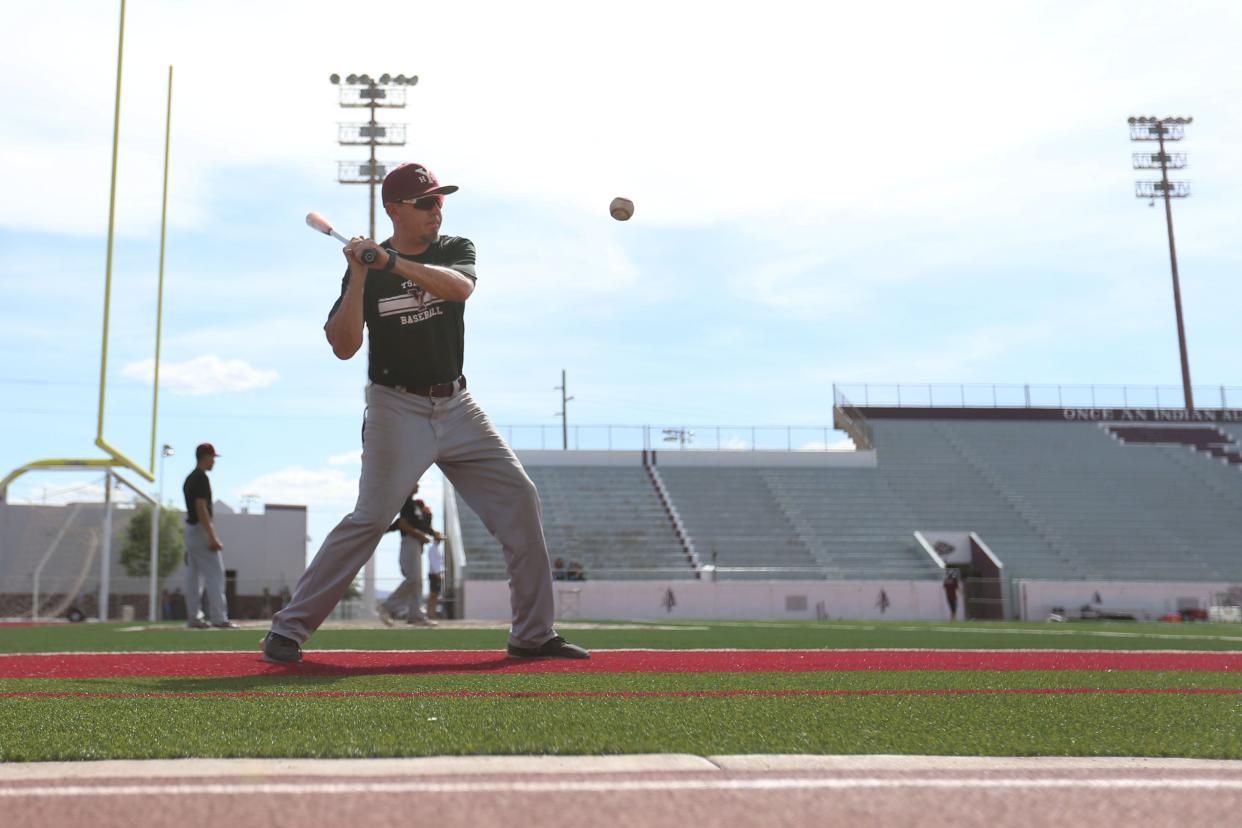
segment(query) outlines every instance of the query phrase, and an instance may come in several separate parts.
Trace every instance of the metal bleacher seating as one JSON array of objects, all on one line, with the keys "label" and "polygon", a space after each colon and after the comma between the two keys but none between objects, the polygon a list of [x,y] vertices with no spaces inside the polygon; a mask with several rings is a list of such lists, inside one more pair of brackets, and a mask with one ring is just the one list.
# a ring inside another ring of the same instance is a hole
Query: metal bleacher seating
[{"label": "metal bleacher seating", "polygon": [[[740,467],[692,467],[660,466],[660,474],[703,563],[718,566],[721,578],[824,578],[818,562],[765,481],[763,469]],[[741,567],[753,569],[745,572],[729,571]]]},{"label": "metal bleacher seating", "polygon": [[[1242,424],[1142,427],[1127,431],[1113,424],[1031,419],[886,418],[869,416],[877,459],[875,467],[735,464],[725,451],[712,465],[660,464],[659,474],[702,565],[715,564],[720,579],[921,579],[941,577],[941,570],[913,540],[916,530],[976,532],[1004,564],[1011,578],[1212,581],[1242,581],[1242,465],[1229,460],[1242,442]],[[695,577],[645,469],[634,467],[534,466],[527,469],[540,491],[551,556],[582,561],[590,577],[601,579]],[[505,578],[502,551],[468,508],[459,509],[471,578]]]},{"label": "metal bleacher seating", "polygon": [[[644,468],[638,465],[619,467],[561,466],[526,466],[526,470],[540,493],[544,529],[550,557],[581,562],[588,579],[692,578],[696,575]],[[457,495],[468,578],[478,579],[502,579],[507,577],[502,549],[461,497]]]},{"label": "metal bleacher seating", "polygon": [[1122,443],[1100,424],[1051,421],[948,420],[887,422],[873,421],[882,469],[886,466],[884,445],[898,431],[945,455],[935,471],[949,488],[973,477],[992,489],[980,493],[1004,520],[993,526],[975,521],[964,527],[977,531],[1005,563],[1011,577],[1213,581],[1242,577],[1242,512],[1237,503],[1242,476],[1219,460],[1181,445]]}]

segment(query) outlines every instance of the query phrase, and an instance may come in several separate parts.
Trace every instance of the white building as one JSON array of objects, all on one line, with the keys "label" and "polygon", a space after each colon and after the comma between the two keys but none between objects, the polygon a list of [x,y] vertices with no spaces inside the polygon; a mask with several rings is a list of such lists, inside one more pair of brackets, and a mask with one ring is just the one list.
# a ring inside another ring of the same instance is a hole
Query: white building
[{"label": "white building", "polygon": [[[79,604],[87,615],[96,614],[106,546],[103,542],[104,504],[97,502],[51,506],[0,503],[0,617],[30,616],[33,596],[39,593],[39,615],[58,616],[71,604]],[[266,504],[262,512],[238,513],[219,500],[213,505],[215,526],[222,542],[231,612],[242,619],[262,613],[264,589],[277,599],[284,590],[291,590],[305,567],[307,546],[307,514],[305,506]],[[137,618],[146,618],[149,583],[146,577],[131,577],[119,561],[133,507],[117,503],[113,509],[111,543],[107,564],[110,617],[121,617],[124,606],[131,606]],[[181,565],[160,583],[161,589],[185,590],[185,567]]]}]

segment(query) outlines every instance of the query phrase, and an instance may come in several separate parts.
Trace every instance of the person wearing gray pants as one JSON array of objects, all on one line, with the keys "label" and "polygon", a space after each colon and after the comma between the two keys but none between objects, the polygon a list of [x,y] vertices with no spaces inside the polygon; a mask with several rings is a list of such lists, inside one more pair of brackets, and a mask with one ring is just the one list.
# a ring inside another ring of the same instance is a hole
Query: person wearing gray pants
[{"label": "person wearing gray pants", "polygon": [[360,349],[365,325],[369,346],[361,479],[355,508],[330,533],[295,587],[290,603],[275,615],[262,647],[264,660],[285,663],[301,661],[301,646],[328,616],[371,555],[404,500],[432,464],[436,464],[503,547],[509,577],[512,615],[507,651],[513,657],[589,658],[589,653],[555,634],[551,572],[537,491],[515,455],[468,392],[464,375],[464,307],[476,284],[474,244],[466,238],[439,235],[444,197],[458,188],[443,185],[421,164],[402,164],[387,174],[382,189],[383,206],[393,225],[393,235],[381,245],[356,236],[343,249],[349,267],[324,329],[336,357],[348,360]]},{"label": "person wearing gray pants", "polygon": [[[196,447],[196,468],[187,477],[182,486],[186,504],[186,525],[184,529],[186,574],[187,626],[191,628],[237,628],[236,624],[228,620],[222,546],[214,528],[212,492],[207,472],[213,469],[217,455],[212,444],[204,443]],[[204,587],[207,595],[205,621],[200,603]]]},{"label": "person wearing gray pants", "polygon": [[435,622],[429,618],[423,607],[423,575],[422,564],[423,546],[432,535],[431,515],[423,501],[414,497],[418,490],[417,483],[413,492],[402,505],[398,518],[388,527],[388,532],[398,531],[400,538],[399,562],[403,580],[377,607],[381,620],[388,626],[392,626],[396,617],[402,617],[411,625],[436,626]]}]

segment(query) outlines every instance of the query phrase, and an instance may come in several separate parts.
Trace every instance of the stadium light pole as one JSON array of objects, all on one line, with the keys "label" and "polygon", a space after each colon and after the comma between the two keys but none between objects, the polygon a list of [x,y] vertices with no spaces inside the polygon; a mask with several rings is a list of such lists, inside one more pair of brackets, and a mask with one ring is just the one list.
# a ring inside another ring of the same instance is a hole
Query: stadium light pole
[{"label": "stadium light pole", "polygon": [[[418,76],[401,74],[394,76],[385,73],[376,80],[365,74],[351,74],[342,79],[339,74],[333,73],[328,80],[340,89],[339,104],[342,108],[369,108],[369,120],[364,123],[338,123],[338,143],[344,146],[369,146],[369,160],[363,163],[342,161],[338,163],[338,182],[345,184],[367,184],[369,188],[369,211],[368,238],[376,239],[376,212],[375,205],[376,185],[382,183],[387,171],[387,166],[377,161],[376,150],[378,146],[405,146],[405,124],[379,124],[376,119],[376,110],[380,108],[404,108],[406,87],[417,85]],[[376,565],[373,555],[364,565],[363,588],[364,612],[373,613],[376,602]]]},{"label": "stadium light pole", "polygon": [[382,184],[388,166],[377,161],[376,152],[378,146],[405,146],[405,124],[381,124],[376,121],[376,109],[381,108],[405,108],[405,87],[418,84],[418,76],[382,74],[377,81],[366,74],[351,74],[342,79],[340,75],[333,73],[329,79],[332,84],[340,87],[339,105],[344,108],[369,108],[369,121],[362,123],[338,123],[338,143],[344,146],[369,146],[369,159],[364,163],[345,161],[338,162],[338,182],[345,184],[369,184],[369,237],[374,239],[376,232],[375,190],[377,184]]},{"label": "stadium light pole", "polygon": [[1164,202],[1182,376],[1185,408],[1189,411],[1194,408],[1185,332],[1170,199],[1188,197],[1190,193],[1189,181],[1169,181],[1168,169],[1183,169],[1188,165],[1185,153],[1168,154],[1165,147],[1166,141],[1181,141],[1184,137],[1184,127],[1194,121],[1191,117],[1174,117],[1136,116],[1129,119],[1131,141],[1158,142],[1158,153],[1136,153],[1132,155],[1134,169],[1161,170],[1161,181],[1136,181],[1135,197],[1147,200],[1152,204],[1157,196],[1162,196]]}]

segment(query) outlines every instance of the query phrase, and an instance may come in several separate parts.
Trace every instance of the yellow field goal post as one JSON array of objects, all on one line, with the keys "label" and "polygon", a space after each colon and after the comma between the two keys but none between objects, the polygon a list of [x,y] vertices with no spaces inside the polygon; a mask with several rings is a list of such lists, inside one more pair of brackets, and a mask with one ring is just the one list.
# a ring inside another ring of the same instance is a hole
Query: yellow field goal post
[{"label": "yellow field goal post", "polygon": [[[108,222],[97,428],[94,444],[108,455],[101,458],[54,458],[34,461],[18,467],[0,479],[0,502],[8,503],[8,487],[21,476],[31,471],[98,468],[106,470],[105,524],[110,523],[112,483],[117,481],[131,489],[140,497],[153,503],[153,499],[117,474],[117,468],[130,470],[149,482],[155,482],[161,334],[164,284],[165,240],[166,236],[173,67],[169,65],[165,135],[156,319],[155,351],[149,464],[145,468],[110,443],[104,433],[115,220],[125,21],[125,0],[121,0],[111,161],[111,175]],[[153,520],[150,589],[150,619],[155,619],[156,568],[159,520]],[[100,586],[99,613],[101,618],[108,618],[106,573]],[[105,564],[110,550],[110,534],[105,532],[101,540]]]}]

